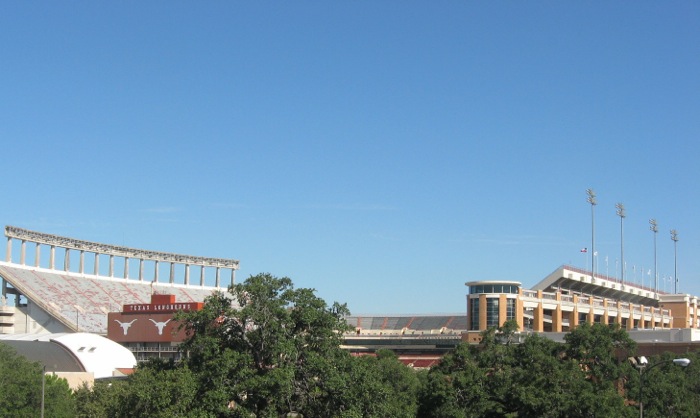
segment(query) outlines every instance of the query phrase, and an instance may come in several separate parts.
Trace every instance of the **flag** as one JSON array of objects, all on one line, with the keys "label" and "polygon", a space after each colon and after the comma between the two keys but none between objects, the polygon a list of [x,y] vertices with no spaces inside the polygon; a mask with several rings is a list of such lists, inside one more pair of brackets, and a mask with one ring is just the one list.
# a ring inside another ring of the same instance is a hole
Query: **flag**
[{"label": "flag", "polygon": [[587,248],[582,248],[580,251],[580,252],[585,253],[587,252]]}]

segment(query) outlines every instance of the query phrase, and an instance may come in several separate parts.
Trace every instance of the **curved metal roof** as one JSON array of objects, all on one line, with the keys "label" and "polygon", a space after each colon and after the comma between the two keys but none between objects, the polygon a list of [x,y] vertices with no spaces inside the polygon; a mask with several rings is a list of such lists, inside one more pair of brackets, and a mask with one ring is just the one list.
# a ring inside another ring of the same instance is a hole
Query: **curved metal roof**
[{"label": "curved metal roof", "polygon": [[38,362],[46,366],[46,372],[84,372],[86,371],[79,360],[74,356],[70,350],[61,345],[50,342],[40,341],[1,340],[0,340],[0,343],[5,344],[15,349],[18,354],[33,362]]},{"label": "curved metal roof", "polygon": [[5,343],[16,349],[18,353],[31,361],[37,361],[46,366],[47,372],[86,372],[93,373],[95,379],[113,377],[115,369],[132,369],[136,367],[137,362],[132,352],[118,343],[96,334],[82,333],[64,333],[66,334],[16,335],[6,335],[0,336],[0,343]]}]

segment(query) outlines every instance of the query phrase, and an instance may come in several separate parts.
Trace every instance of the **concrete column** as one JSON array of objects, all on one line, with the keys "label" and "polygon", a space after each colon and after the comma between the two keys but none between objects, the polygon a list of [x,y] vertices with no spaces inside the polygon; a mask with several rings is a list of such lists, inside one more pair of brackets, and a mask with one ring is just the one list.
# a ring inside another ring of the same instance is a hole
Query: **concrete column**
[{"label": "concrete column", "polygon": [[124,260],[124,272],[123,277],[124,279],[128,279],[129,277],[129,257],[125,257]]},{"label": "concrete column", "polygon": [[11,237],[7,237],[6,256],[6,262],[11,263],[12,261],[12,239]]},{"label": "concrete column", "polygon": [[[540,297],[537,307],[533,311],[533,331],[538,332],[544,332],[544,310],[543,305]],[[539,290],[538,293],[542,293]]]},{"label": "concrete column", "polygon": [[159,260],[155,260],[155,265],[154,278],[154,282],[157,283],[158,283],[159,275]]},{"label": "concrete column", "polygon": [[109,277],[114,277],[114,255],[110,255],[109,258]]},{"label": "concrete column", "polygon": [[622,318],[621,301],[617,301],[616,303],[617,307],[617,315],[615,319],[615,323],[621,326],[622,324]]},{"label": "concrete column", "polygon": [[82,274],[84,273],[84,250],[80,250],[79,263],[79,273]]},{"label": "concrete column", "polygon": [[200,286],[204,286],[205,284],[205,266],[203,265],[201,266],[200,279]]},{"label": "concrete column", "polygon": [[185,264],[185,276],[184,281],[185,285],[189,285],[190,273],[190,266],[189,264]]},{"label": "concrete column", "polygon": [[533,311],[533,323],[532,325],[533,331],[540,332],[544,332],[544,310],[542,302],[543,298],[543,294],[542,290],[538,290],[536,295],[538,300],[538,305]]},{"label": "concrete column", "polygon": [[524,329],[525,324],[524,319],[524,311],[523,302],[521,298],[521,291],[520,294],[516,300],[516,319],[518,326],[518,330],[523,331]]},{"label": "concrete column", "polygon": [[639,305],[640,314],[640,318],[638,324],[638,328],[640,329],[644,329],[647,327],[647,323],[645,319],[644,305]]},{"label": "concrete column", "polygon": [[220,286],[220,267],[216,267],[215,276],[215,285],[218,289]]},{"label": "concrete column", "polygon": [[170,272],[169,283],[174,283],[175,273],[175,264],[171,262],[170,265]]},{"label": "concrete column", "polygon": [[571,315],[570,325],[569,329],[570,331],[576,328],[579,324],[578,300],[578,295],[573,295],[573,302],[574,306]]},{"label": "concrete column", "polygon": [[36,243],[35,250],[35,267],[40,267],[41,253],[41,245],[38,243]]},{"label": "concrete column", "polygon": [[20,262],[21,265],[25,265],[26,259],[26,240],[21,240]]},{"label": "concrete column", "polygon": [[562,332],[562,327],[563,317],[562,312],[561,305],[562,304],[558,303],[555,310],[553,311],[552,320],[552,332]]},{"label": "concrete column", "polygon": [[94,256],[94,275],[99,275],[99,253],[95,253]]},{"label": "concrete column", "polygon": [[627,324],[626,328],[628,331],[633,329],[634,327],[634,311],[632,306],[630,305],[632,304],[628,304],[629,310],[628,314],[629,316],[628,321],[627,319]]},{"label": "concrete column", "polygon": [[144,261],[143,258],[140,258],[139,261],[139,269],[138,280],[142,282],[143,280]]},{"label": "concrete column", "polygon": [[555,294],[555,298],[557,303],[555,310],[552,313],[552,332],[562,332],[562,327],[563,319],[561,305],[561,291],[557,291]]},{"label": "concrete column", "polygon": [[70,250],[69,248],[65,248],[64,268],[64,271],[68,272],[69,270],[70,272]]},{"label": "concrete column", "polygon": [[506,321],[507,315],[507,309],[506,294],[500,294],[499,297],[499,317],[498,326],[501,328]]},{"label": "concrete column", "polygon": [[51,245],[50,250],[50,263],[49,268],[53,270],[55,269],[55,252],[56,248],[55,245]]},{"label": "concrete column", "polygon": [[608,301],[609,300],[605,299],[603,301],[603,312],[604,310],[603,316],[601,320],[601,324],[606,325],[610,324],[609,323],[609,316],[608,305]]},{"label": "concrete column", "polygon": [[231,284],[232,286],[235,282],[235,269],[232,269],[231,272]]}]

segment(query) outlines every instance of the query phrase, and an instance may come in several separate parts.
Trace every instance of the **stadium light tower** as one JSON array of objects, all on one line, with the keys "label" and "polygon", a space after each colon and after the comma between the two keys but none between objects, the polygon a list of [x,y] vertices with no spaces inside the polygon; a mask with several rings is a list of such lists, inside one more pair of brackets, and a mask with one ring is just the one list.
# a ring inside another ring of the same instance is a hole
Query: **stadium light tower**
[{"label": "stadium light tower", "polygon": [[591,189],[587,189],[586,192],[588,196],[587,200],[591,205],[591,214],[592,224],[591,222],[592,230],[592,241],[591,250],[592,266],[591,264],[592,272],[592,279],[596,278],[595,277],[595,257],[596,253],[595,248],[595,233],[594,208],[597,203],[596,196],[595,192]]},{"label": "stadium light tower", "polygon": [[671,238],[674,243],[674,281],[675,285],[674,290],[674,294],[678,294],[678,289],[677,266],[677,245],[678,239],[677,230],[673,229],[669,232],[671,233]]},{"label": "stadium light tower", "polygon": [[616,206],[617,211],[617,215],[620,216],[620,220],[621,242],[621,282],[624,283],[625,268],[624,259],[624,242],[623,225],[623,221],[626,215],[625,209],[623,203],[617,203]]},{"label": "stadium light tower", "polygon": [[658,283],[657,260],[657,242],[656,237],[657,239],[658,228],[656,219],[649,219],[650,229],[654,234],[654,272],[655,288],[655,292],[658,293]]}]

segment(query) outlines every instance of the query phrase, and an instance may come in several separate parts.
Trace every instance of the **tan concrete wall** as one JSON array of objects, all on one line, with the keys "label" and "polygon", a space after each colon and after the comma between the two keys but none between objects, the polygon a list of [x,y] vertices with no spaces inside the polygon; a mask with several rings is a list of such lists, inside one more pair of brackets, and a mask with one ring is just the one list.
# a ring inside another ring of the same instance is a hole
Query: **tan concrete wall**
[{"label": "tan concrete wall", "polygon": [[91,372],[57,372],[55,373],[47,373],[47,374],[52,374],[60,378],[66,379],[70,388],[73,390],[77,390],[85,384],[90,388],[92,388],[94,384],[94,374]]}]

